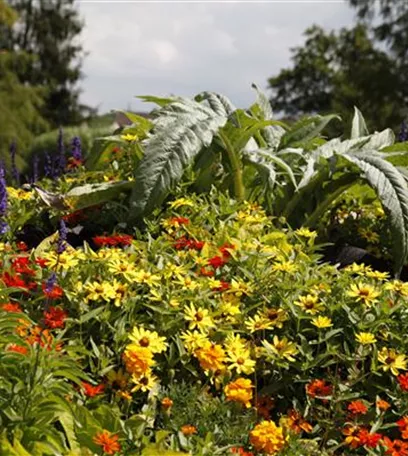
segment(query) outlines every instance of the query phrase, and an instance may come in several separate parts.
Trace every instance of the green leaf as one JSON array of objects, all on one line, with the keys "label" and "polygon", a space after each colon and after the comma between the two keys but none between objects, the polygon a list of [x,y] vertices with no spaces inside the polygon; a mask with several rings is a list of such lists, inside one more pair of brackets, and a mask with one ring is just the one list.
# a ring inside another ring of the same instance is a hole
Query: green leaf
[{"label": "green leaf", "polygon": [[399,274],[408,256],[408,186],[402,174],[391,164],[379,157],[372,154],[360,155],[350,155],[346,154],[342,156],[356,165],[363,171],[364,177],[370,186],[374,188],[389,217],[391,230],[393,235],[394,265],[395,272]]},{"label": "green leaf", "polygon": [[72,415],[68,413],[59,413],[58,420],[63,428],[71,451],[77,451],[79,454],[80,447],[75,434],[75,427],[74,420]]},{"label": "green leaf", "polygon": [[163,107],[176,101],[178,99],[173,97],[164,98],[166,97],[161,97],[146,95],[142,95],[140,96],[136,96],[136,98],[138,98],[145,102],[154,103],[161,107]]},{"label": "green leaf", "polygon": [[145,154],[140,162],[135,174],[135,186],[132,193],[131,200],[132,216],[139,217],[148,213],[161,203],[167,194],[180,180],[186,168],[190,165],[201,149],[210,145],[216,132],[225,124],[227,117],[216,115],[213,110],[197,102],[183,99],[183,100],[167,106],[160,111],[158,117],[155,121],[155,134],[146,142]]},{"label": "green leaf", "polygon": [[357,107],[354,107],[354,114],[352,122],[352,126],[350,138],[352,139],[356,139],[369,134],[363,115]]},{"label": "green leaf", "polygon": [[333,114],[331,115],[307,117],[300,120],[293,125],[291,129],[282,136],[280,144],[280,148],[285,148],[290,146],[295,147],[298,145],[304,144],[318,136],[331,120],[336,119],[340,120],[339,116]]},{"label": "green leaf", "polygon": [[273,117],[273,111],[269,100],[265,94],[258,88],[256,84],[252,83],[252,88],[256,90],[257,96],[256,104],[258,105],[262,113],[265,120],[271,120]]},{"label": "green leaf", "polygon": [[86,184],[86,185],[74,188],[64,195],[63,202],[69,207],[71,211],[75,211],[103,203],[117,198],[122,193],[132,189],[134,185],[134,182],[126,181],[121,181],[117,182],[110,182],[98,184]]},{"label": "green leaf", "polygon": [[235,107],[229,99],[223,95],[217,93],[205,91],[199,94],[194,99],[199,102],[206,101],[211,109],[219,115],[223,116],[227,116],[231,114],[235,111]]}]

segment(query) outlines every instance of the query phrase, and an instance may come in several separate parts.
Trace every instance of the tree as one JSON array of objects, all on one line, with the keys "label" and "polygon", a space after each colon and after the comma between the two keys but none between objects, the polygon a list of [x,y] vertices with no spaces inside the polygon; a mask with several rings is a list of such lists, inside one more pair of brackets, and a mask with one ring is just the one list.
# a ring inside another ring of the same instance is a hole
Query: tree
[{"label": "tree", "polygon": [[[20,82],[16,71],[22,71],[31,64],[31,57],[22,52],[10,52],[2,49],[0,40],[0,126],[0,159],[9,165],[9,155],[8,150],[11,143],[15,141],[19,152],[27,150],[34,136],[45,131],[48,126],[40,111],[44,103],[43,98],[44,92],[41,87],[29,86]],[[17,18],[15,11],[5,4],[3,0],[0,0],[0,26],[12,26]],[[20,168],[25,164],[20,152],[18,158],[18,164]]]},{"label": "tree", "polygon": [[14,26],[3,27],[3,33],[5,37],[5,48],[10,51],[20,50],[31,56],[35,56],[23,70],[18,72],[20,82],[34,86],[42,86],[46,88],[45,102],[42,111],[45,117],[53,127],[80,123],[91,110],[79,103],[79,91],[77,84],[81,77],[81,65],[84,54],[78,38],[83,26],[73,0],[9,0],[9,4],[19,13],[19,20]]},{"label": "tree", "polygon": [[269,86],[273,92],[271,99],[273,107],[287,115],[296,116],[306,114],[336,112],[348,123],[354,106],[358,106],[365,115],[369,130],[380,130],[388,126],[397,127],[403,118],[408,97],[408,88],[404,83],[404,79],[391,57],[374,45],[366,26],[359,24],[350,30],[344,28],[337,32],[326,32],[317,25],[305,30],[306,41],[304,46],[292,49],[292,68],[282,70],[278,75],[269,79]]},{"label": "tree", "polygon": [[[351,6],[357,9],[358,17],[366,22],[374,32],[376,38],[381,41],[385,42],[388,46],[389,50],[399,62],[406,64],[408,59],[408,2],[401,0],[348,0]],[[382,20],[378,23],[374,21],[379,16]]]}]

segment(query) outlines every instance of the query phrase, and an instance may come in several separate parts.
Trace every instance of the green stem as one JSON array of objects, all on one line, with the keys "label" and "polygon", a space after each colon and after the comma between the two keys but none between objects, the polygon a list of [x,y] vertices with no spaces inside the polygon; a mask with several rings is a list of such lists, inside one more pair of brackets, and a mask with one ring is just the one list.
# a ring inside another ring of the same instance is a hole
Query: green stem
[{"label": "green stem", "polygon": [[234,195],[237,200],[245,200],[245,187],[243,181],[242,164],[238,156],[235,152],[227,136],[220,130],[219,135],[222,141],[230,163],[232,171],[234,187]]}]

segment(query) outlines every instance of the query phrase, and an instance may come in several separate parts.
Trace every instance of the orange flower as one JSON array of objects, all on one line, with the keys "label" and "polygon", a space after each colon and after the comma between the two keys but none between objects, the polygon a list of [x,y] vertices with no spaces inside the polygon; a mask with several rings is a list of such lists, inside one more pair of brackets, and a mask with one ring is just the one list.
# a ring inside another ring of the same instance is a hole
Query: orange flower
[{"label": "orange flower", "polygon": [[397,379],[401,389],[404,391],[408,391],[408,373],[404,373],[406,374],[402,374],[398,375]]},{"label": "orange flower", "polygon": [[346,435],[345,440],[346,444],[350,446],[351,448],[355,449],[363,445],[365,445],[364,444],[360,437],[360,432],[361,428],[358,426],[347,426],[343,431],[343,435]]},{"label": "orange flower", "polygon": [[408,456],[408,443],[400,440],[396,440],[392,441],[388,437],[384,437],[383,439],[383,443],[387,449],[385,454],[391,456]]},{"label": "orange flower", "polygon": [[308,433],[312,432],[313,426],[305,420],[298,411],[293,409],[289,411],[289,412],[287,417],[282,420],[284,426],[290,429],[298,434],[304,431]]},{"label": "orange flower", "polygon": [[306,390],[308,395],[312,397],[323,397],[331,395],[332,391],[332,386],[328,384],[327,384],[325,380],[320,380],[316,379],[311,382],[311,383],[307,385]]},{"label": "orange flower", "polygon": [[257,451],[266,453],[269,455],[274,455],[278,453],[284,446],[286,442],[282,427],[278,427],[273,421],[263,421],[256,425],[254,429],[250,433],[250,441],[251,443]]},{"label": "orange flower", "polygon": [[387,401],[380,399],[379,398],[376,402],[376,406],[377,406],[379,410],[384,411],[388,410],[391,406]]},{"label": "orange flower", "polygon": [[396,424],[397,424],[401,433],[403,439],[406,440],[408,439],[408,416],[405,416],[398,420]]},{"label": "orange flower", "polygon": [[185,425],[181,427],[181,431],[185,436],[189,436],[197,433],[197,429],[195,426],[191,425]]},{"label": "orange flower", "polygon": [[8,302],[9,303],[4,303],[0,305],[1,310],[8,312],[20,313],[23,311],[18,303],[14,303]]},{"label": "orange flower", "polygon": [[7,351],[12,352],[19,353],[25,355],[28,353],[28,349],[26,347],[19,345],[12,343],[14,344],[10,344],[7,348]]},{"label": "orange flower", "polygon": [[198,359],[203,370],[215,371],[223,370],[223,362],[225,359],[225,353],[221,346],[217,344],[212,344],[207,347],[204,347],[196,351],[196,355]]},{"label": "orange flower", "polygon": [[108,430],[103,430],[102,432],[98,433],[94,436],[93,440],[97,445],[102,447],[102,449],[105,453],[109,455],[113,455],[121,450],[121,446],[118,441],[119,438],[118,435],[111,434]]},{"label": "orange flower", "polygon": [[105,386],[102,384],[94,386],[86,382],[82,382],[82,387],[84,391],[84,394],[88,397],[94,397],[103,393]]},{"label": "orange flower", "polygon": [[244,404],[248,409],[251,405],[250,402],[252,398],[252,392],[253,386],[251,380],[240,377],[233,382],[231,382],[225,386],[224,391],[226,395],[228,401],[238,402]]},{"label": "orange flower", "polygon": [[359,415],[363,415],[367,413],[368,409],[366,405],[361,401],[359,400],[355,400],[357,401],[352,401],[347,407],[349,412],[354,416]]},{"label": "orange flower", "polygon": [[170,398],[166,397],[162,399],[161,404],[164,409],[167,410],[171,408],[173,404],[173,402]]}]

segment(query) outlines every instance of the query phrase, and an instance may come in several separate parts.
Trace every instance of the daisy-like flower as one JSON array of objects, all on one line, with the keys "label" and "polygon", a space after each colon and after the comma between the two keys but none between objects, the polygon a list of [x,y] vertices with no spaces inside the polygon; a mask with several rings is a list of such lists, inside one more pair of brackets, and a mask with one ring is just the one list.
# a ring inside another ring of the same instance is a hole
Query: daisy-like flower
[{"label": "daisy-like flower", "polygon": [[299,434],[303,431],[310,433],[313,429],[312,425],[305,420],[297,410],[291,409],[286,417],[282,417],[279,423],[283,428],[289,429],[295,433]]},{"label": "daisy-like flower", "polygon": [[253,396],[252,391],[253,387],[251,380],[240,377],[233,382],[231,382],[225,386],[224,390],[227,400],[229,401],[242,403],[248,409],[251,405],[250,401],[251,401]]},{"label": "daisy-like flower", "polygon": [[309,314],[314,315],[318,313],[322,310],[324,309],[324,307],[318,296],[309,294],[305,295],[307,296],[300,296],[298,300],[294,302],[295,305],[300,307],[305,313]]},{"label": "daisy-like flower", "polygon": [[110,283],[105,281],[106,282],[99,282],[93,281],[95,282],[90,282],[86,283],[83,287],[88,293],[85,299],[95,301],[102,300],[109,301],[116,298],[116,293],[114,289]]},{"label": "daisy-like flower", "polygon": [[312,231],[307,228],[306,228],[303,227],[296,230],[295,233],[296,234],[299,236],[310,239],[314,239],[317,235],[317,233],[316,231]]},{"label": "daisy-like flower", "polygon": [[257,332],[255,331],[270,329],[273,327],[273,324],[263,316],[257,314],[253,317],[250,317],[246,318],[245,325],[248,331],[249,329],[250,333],[252,333]]},{"label": "daisy-like flower", "polygon": [[318,328],[321,329],[327,328],[333,326],[332,324],[332,320],[330,318],[322,316],[318,316],[318,317],[312,319],[312,324]]},{"label": "daisy-like flower", "polygon": [[366,277],[372,278],[379,281],[383,281],[388,279],[389,277],[389,273],[387,272],[382,272],[374,270],[375,271],[369,271],[366,273]]},{"label": "daisy-like flower", "polygon": [[167,346],[165,337],[159,336],[157,332],[148,330],[141,327],[134,327],[131,334],[128,338],[134,343],[129,345],[129,349],[132,349],[132,346],[135,345],[142,347],[148,348],[152,353],[160,353],[166,350]]},{"label": "daisy-like flower", "polygon": [[184,345],[188,352],[192,353],[199,348],[210,345],[210,341],[208,339],[206,335],[199,331],[196,330],[192,331],[186,331],[182,333],[180,337],[183,341]]},{"label": "daisy-like flower", "polygon": [[268,354],[271,354],[275,357],[282,358],[292,362],[295,361],[294,357],[298,351],[295,343],[291,342],[284,336],[281,340],[275,335],[273,339],[273,343],[272,344],[265,340],[262,341],[262,344],[265,348]]},{"label": "daisy-like flower", "polygon": [[135,385],[131,390],[132,393],[138,391],[147,392],[153,389],[158,383],[158,378],[149,372],[145,374],[147,375],[138,376],[134,374],[131,377],[131,382]]},{"label": "daisy-like flower", "polygon": [[134,264],[124,261],[121,259],[113,258],[108,264],[108,270],[114,275],[118,275],[122,276],[127,280],[130,282],[133,280],[136,271],[135,268]]},{"label": "daisy-like flower", "polygon": [[121,451],[121,446],[119,442],[118,443],[119,436],[111,433],[107,430],[103,430],[103,431],[96,434],[93,439],[94,443],[95,443],[102,448],[103,452],[109,455],[113,455]]},{"label": "daisy-like flower", "polygon": [[356,335],[356,339],[360,344],[365,345],[375,344],[377,341],[377,340],[374,335],[374,334],[366,332],[361,332],[357,334]]},{"label": "daisy-like flower", "polygon": [[183,206],[194,207],[194,203],[192,200],[185,198],[180,198],[178,199],[168,203],[169,207],[172,209],[178,209],[178,208]]},{"label": "daisy-like flower", "polygon": [[272,327],[281,328],[283,327],[283,322],[285,322],[288,318],[286,311],[280,308],[268,308],[263,310],[260,314],[261,318],[263,318],[270,323]]},{"label": "daisy-like flower", "polygon": [[384,346],[378,354],[378,359],[382,364],[381,368],[385,371],[390,370],[393,375],[398,376],[399,374],[399,370],[407,370],[407,360],[405,354],[399,354],[393,349],[389,349]]},{"label": "daisy-like flower", "polygon": [[151,287],[158,286],[160,283],[161,279],[159,275],[150,273],[150,272],[144,270],[140,270],[135,272],[132,276],[134,282],[145,284]]},{"label": "daisy-like flower", "polygon": [[293,261],[289,260],[288,261],[276,262],[274,263],[272,267],[272,271],[276,272],[280,272],[293,273],[297,271],[298,267]]},{"label": "daisy-like flower", "polygon": [[184,317],[189,323],[189,330],[197,329],[203,332],[207,332],[211,328],[215,326],[215,325],[210,315],[208,310],[200,307],[196,309],[194,305],[191,302],[190,306],[186,306],[184,310]]},{"label": "daisy-like flower", "polygon": [[384,285],[384,289],[387,290],[392,291],[397,294],[401,296],[408,297],[408,282],[403,282],[399,280],[395,280],[388,282]]},{"label": "daisy-like flower", "polygon": [[355,298],[357,302],[360,302],[367,306],[371,306],[376,302],[378,297],[381,293],[374,288],[373,286],[359,282],[359,283],[351,285],[349,290],[345,293],[349,296]]},{"label": "daisy-like flower", "polygon": [[249,375],[253,373],[255,369],[256,362],[252,359],[251,360],[250,351],[245,349],[243,350],[229,352],[227,356],[227,360],[226,360],[229,364],[228,369],[231,370],[235,369],[237,374],[244,374]]}]

